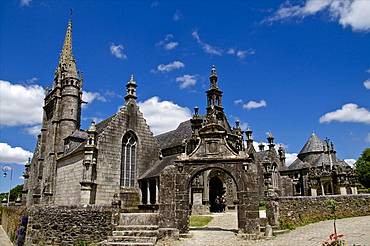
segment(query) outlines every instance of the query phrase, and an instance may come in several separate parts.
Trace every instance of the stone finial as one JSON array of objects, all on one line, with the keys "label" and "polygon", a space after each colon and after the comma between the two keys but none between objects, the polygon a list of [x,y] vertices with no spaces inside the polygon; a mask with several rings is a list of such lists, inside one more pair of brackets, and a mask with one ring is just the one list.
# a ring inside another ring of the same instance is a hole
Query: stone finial
[{"label": "stone finial", "polygon": [[131,75],[130,77],[130,81],[127,83],[126,88],[126,96],[124,97],[126,100],[131,99],[129,98],[137,99],[136,92],[136,87],[138,86],[134,80],[134,75]]},{"label": "stone finial", "polygon": [[264,151],[264,148],[265,146],[262,142],[261,140],[260,143],[258,146],[260,151]]},{"label": "stone finial", "polygon": [[216,70],[214,64],[212,67],[210,79],[211,84],[211,88],[219,89],[218,88],[218,87],[217,83],[218,77],[216,74]]},{"label": "stone finial", "polygon": [[197,107],[194,107],[194,116],[199,116],[199,107],[195,106]]},{"label": "stone finial", "polygon": [[93,132],[97,131],[96,130],[95,121],[93,121],[95,120],[91,121],[91,125],[89,127],[88,131]]}]

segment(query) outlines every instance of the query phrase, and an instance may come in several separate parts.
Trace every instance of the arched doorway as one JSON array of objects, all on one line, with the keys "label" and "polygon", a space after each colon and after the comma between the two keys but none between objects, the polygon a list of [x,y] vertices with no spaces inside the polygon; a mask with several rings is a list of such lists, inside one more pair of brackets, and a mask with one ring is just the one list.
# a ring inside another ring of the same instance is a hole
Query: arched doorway
[{"label": "arched doorway", "polygon": [[220,198],[225,192],[225,188],[221,180],[217,177],[213,177],[210,179],[209,186],[209,193],[210,209],[211,212],[218,212],[219,208],[218,210],[217,205],[215,201],[218,196]]},{"label": "arched doorway", "polygon": [[[220,175],[214,176],[211,174],[207,183],[212,186],[205,190],[212,192],[212,198],[218,194],[222,194],[224,186],[231,187],[228,183],[231,182],[235,185],[235,203],[237,210],[237,220],[238,233],[244,238],[255,239],[259,236],[260,230],[258,204],[259,199],[257,177],[258,173],[253,171],[258,169],[242,159],[238,160],[231,159],[229,162],[225,161],[217,163],[212,163],[208,162],[202,164],[182,161],[177,161],[175,165],[169,166],[162,170],[160,177],[160,190],[159,225],[160,230],[159,237],[171,237],[180,233],[189,233],[189,217],[191,206],[191,192],[194,179],[198,183],[198,175],[208,170],[220,172]],[[230,192],[234,193],[232,188]],[[207,198],[211,196],[209,193]]]}]

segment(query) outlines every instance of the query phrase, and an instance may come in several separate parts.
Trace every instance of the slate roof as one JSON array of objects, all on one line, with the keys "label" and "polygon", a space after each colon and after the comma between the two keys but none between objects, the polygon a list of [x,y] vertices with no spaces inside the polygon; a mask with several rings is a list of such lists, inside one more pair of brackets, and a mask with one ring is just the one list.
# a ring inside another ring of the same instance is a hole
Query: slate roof
[{"label": "slate roof", "polygon": [[155,136],[159,144],[161,149],[164,149],[176,146],[182,145],[182,142],[185,136],[190,139],[192,130],[191,128],[191,124],[190,120],[188,120],[181,123],[180,124],[175,130]]},{"label": "slate roof", "polygon": [[87,139],[87,135],[88,136],[86,131],[85,131],[78,130],[74,132],[69,136],[68,137],[83,139]]},{"label": "slate roof", "polygon": [[[305,168],[310,167],[316,167],[324,165],[330,165],[330,160],[328,154],[324,152],[323,146],[327,144],[319,138],[313,133],[300,152],[299,151],[298,157],[288,168],[289,170],[293,170]],[[332,161],[332,165],[349,166],[345,161],[340,160],[333,154],[331,155]]]},{"label": "slate roof", "polygon": [[139,179],[144,179],[148,178],[159,177],[162,170],[166,167],[170,165],[174,164],[174,162],[177,158],[176,154],[171,156],[168,156],[163,158],[162,160],[158,160],[152,167],[148,169],[148,171],[143,174]]},{"label": "slate roof", "polygon": [[323,152],[323,146],[327,145],[319,138],[318,138],[313,132],[311,136],[302,149],[299,154],[300,155],[308,153],[319,152]]},{"label": "slate roof", "polygon": [[[67,154],[64,156],[72,155],[70,154],[76,153],[83,150],[87,142],[88,133],[84,130],[77,130],[69,136],[67,137],[70,137],[83,139],[86,140],[80,143],[73,149],[69,150]],[[115,114],[96,124],[96,130],[98,134],[102,133],[104,130],[112,120],[116,114]]]},{"label": "slate roof", "polygon": [[292,163],[292,164],[288,166],[289,171],[290,170],[293,170],[305,168],[310,167],[310,164],[306,162],[304,162],[298,158]]},{"label": "slate roof", "polygon": [[113,115],[102,121],[97,124],[96,125],[96,130],[98,134],[102,133],[104,130],[112,120],[117,114],[117,113]]}]

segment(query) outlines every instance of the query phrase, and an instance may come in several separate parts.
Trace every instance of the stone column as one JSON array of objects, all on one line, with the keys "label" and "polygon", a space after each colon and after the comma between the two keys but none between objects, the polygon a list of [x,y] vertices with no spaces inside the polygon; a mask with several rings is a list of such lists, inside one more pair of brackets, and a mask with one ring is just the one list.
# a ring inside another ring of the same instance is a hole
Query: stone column
[{"label": "stone column", "polygon": [[147,180],[147,204],[150,205],[151,204],[150,199],[150,182],[151,181]]},{"label": "stone column", "polygon": [[168,166],[161,172],[160,177],[160,192],[159,216],[159,220],[158,239],[164,239],[169,238],[175,240],[179,239],[179,231],[177,228],[177,224],[175,219],[176,217],[175,194],[175,173],[177,172],[177,168],[174,166]]},{"label": "stone column", "polygon": [[325,193],[324,186],[323,187],[323,183],[324,182],[320,181],[321,185],[322,194],[324,197]]},{"label": "stone column", "polygon": [[156,195],[155,204],[158,204],[159,196],[159,181],[157,177],[155,180],[156,188],[155,186],[156,191]]},{"label": "stone column", "polygon": [[237,208],[238,218],[238,237],[246,239],[259,239],[260,229],[259,214],[258,201],[259,201],[257,192],[253,192],[239,191],[238,194],[238,204]]},{"label": "stone column", "polygon": [[317,196],[317,189],[311,188],[311,196]]}]

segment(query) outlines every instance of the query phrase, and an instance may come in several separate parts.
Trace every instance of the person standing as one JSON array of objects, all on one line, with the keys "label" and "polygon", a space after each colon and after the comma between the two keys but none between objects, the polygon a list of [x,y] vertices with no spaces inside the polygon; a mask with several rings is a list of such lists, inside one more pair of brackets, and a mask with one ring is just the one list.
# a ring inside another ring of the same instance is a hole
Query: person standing
[{"label": "person standing", "polygon": [[217,196],[215,200],[215,208],[216,212],[220,212],[221,208],[221,201],[219,196]]},{"label": "person standing", "polygon": [[220,208],[221,212],[227,212],[225,211],[227,204],[226,203],[226,199],[223,195],[220,200]]}]

